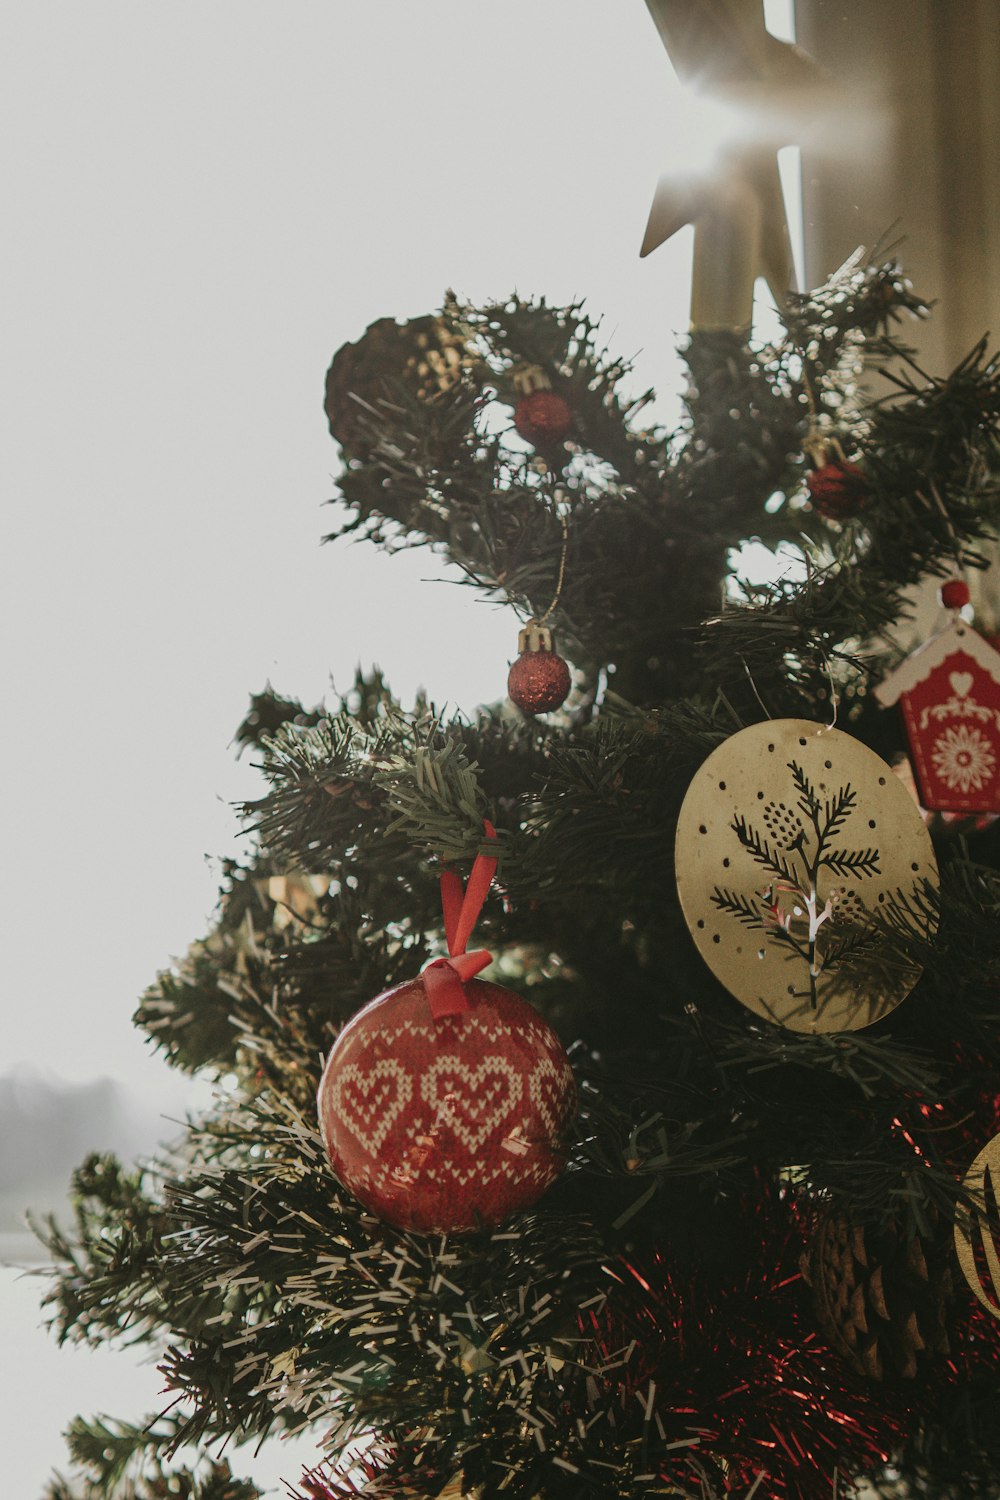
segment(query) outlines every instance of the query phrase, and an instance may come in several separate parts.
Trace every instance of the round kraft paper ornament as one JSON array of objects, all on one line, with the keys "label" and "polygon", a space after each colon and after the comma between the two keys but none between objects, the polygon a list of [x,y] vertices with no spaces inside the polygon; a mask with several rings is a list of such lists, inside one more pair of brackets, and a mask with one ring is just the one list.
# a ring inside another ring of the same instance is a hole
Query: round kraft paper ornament
[{"label": "round kraft paper ornament", "polygon": [[880,1020],[909,993],[921,971],[906,951],[907,937],[931,937],[937,922],[927,896],[939,880],[930,838],[916,805],[889,766],[863,744],[841,731],[806,720],[772,720],[742,730],[717,748],[697,772],[685,796],[678,822],[675,857],[680,905],[699,952],[725,987],[757,1015],[796,1031],[824,1033],[858,1029]]},{"label": "round kraft paper ornament", "polygon": [[329,1056],[319,1089],[318,1106],[323,1137],[336,1177],[365,1207],[396,1228],[427,1233],[455,1233],[495,1225],[512,1213],[530,1208],[560,1174],[564,1160],[563,1141],[576,1109],[575,1081],[563,1048],[555,1033],[529,1005],[505,988],[473,977],[492,960],[488,952],[466,953],[466,944],[490,883],[497,860],[480,855],[465,892],[453,871],[441,877],[449,958],[436,960],[418,977],[378,996],[346,1025]]},{"label": "round kraft paper ornament", "polygon": [[965,1199],[957,1204],[954,1228],[955,1249],[962,1272],[978,1301],[996,1318],[1000,1319],[1000,1135],[996,1135],[978,1155],[963,1180]]}]

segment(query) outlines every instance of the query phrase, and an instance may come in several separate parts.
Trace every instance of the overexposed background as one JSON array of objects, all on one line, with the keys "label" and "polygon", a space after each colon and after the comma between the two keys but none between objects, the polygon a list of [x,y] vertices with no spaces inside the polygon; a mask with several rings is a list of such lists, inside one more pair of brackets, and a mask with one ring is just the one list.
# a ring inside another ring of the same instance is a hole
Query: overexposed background
[{"label": "overexposed background", "polygon": [[[4,947],[0,1065],[0,1253],[24,1265],[39,1253],[19,1226],[24,1207],[58,1202],[71,1166],[93,1147],[115,1147],[126,1157],[148,1151],[195,1094],[155,1058],[129,1023],[138,994],[210,921],[220,857],[240,848],[232,803],[258,790],[251,764],[235,761],[230,742],[251,693],[266,683],[311,705],[351,680],[355,664],[378,662],[405,700],[422,684],[437,702],[472,706],[501,697],[518,627],[514,615],[444,583],[429,553],[386,558],[373,549],[320,547],[337,464],[322,408],[324,373],[335,349],[380,315],[412,316],[436,309],[447,286],[480,301],[517,289],[561,301],[584,295],[617,353],[636,356],[635,384],[677,394],[676,338],[686,327],[690,232],[640,262],[637,253],[657,175],[705,146],[705,130],[681,95],[642,0],[507,0],[502,4],[242,0],[36,1],[8,9],[0,85],[3,115],[2,546]],[[60,1351],[39,1328],[38,1281],[4,1270],[6,1490],[32,1500],[52,1467],[65,1465],[60,1431],[76,1410],[136,1417],[156,1404],[159,1377],[128,1353]],[[280,1454],[252,1466],[260,1478],[298,1477],[298,1462]],[[791,0],[775,0],[770,26],[787,35]]]}]

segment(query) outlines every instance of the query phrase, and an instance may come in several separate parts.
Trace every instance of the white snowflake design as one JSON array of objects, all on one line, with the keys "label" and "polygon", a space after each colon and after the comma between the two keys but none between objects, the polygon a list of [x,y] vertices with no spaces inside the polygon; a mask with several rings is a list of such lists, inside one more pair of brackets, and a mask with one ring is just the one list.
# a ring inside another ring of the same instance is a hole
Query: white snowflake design
[{"label": "white snowflake design", "polygon": [[996,765],[996,758],[988,741],[977,729],[966,724],[948,727],[935,741],[931,754],[936,773],[949,789],[966,794],[970,789],[978,791],[992,778]]}]

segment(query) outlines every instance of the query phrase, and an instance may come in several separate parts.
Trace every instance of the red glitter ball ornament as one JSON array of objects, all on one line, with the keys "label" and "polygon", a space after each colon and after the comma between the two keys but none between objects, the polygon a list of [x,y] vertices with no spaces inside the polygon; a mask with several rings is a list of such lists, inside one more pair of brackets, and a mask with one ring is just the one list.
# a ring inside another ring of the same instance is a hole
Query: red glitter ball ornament
[{"label": "red glitter ball ornament", "polygon": [[958,578],[946,580],[941,586],[940,595],[941,602],[944,607],[950,609],[960,609],[969,604],[971,596],[969,587],[965,580]]},{"label": "red glitter ball ornament", "polygon": [[510,1214],[530,1208],[559,1175],[564,1161],[560,1143],[575,1111],[575,1083],[564,1049],[553,1031],[523,1000],[500,986],[473,978],[464,982],[469,1009],[434,1018],[422,977],[389,989],[370,1003],[344,1028],[327,1061],[318,1094],[321,1129],[334,1172],[343,1185],[382,1220],[401,1229],[429,1233],[455,1233],[498,1224]]},{"label": "red glitter ball ornament", "polygon": [[522,438],[536,446],[543,447],[561,442],[569,433],[572,423],[572,409],[563,397],[548,389],[535,389],[521,396],[516,403],[514,414],[514,427]]},{"label": "red glitter ball ornament", "polygon": [[824,518],[837,521],[855,517],[865,506],[869,492],[866,478],[859,466],[842,459],[831,459],[810,473],[807,478],[807,488],[814,507]]},{"label": "red glitter ball ornament", "polygon": [[571,682],[570,670],[565,660],[554,651],[551,631],[532,620],[519,633],[518,647],[519,655],[510,668],[507,687],[509,697],[523,711],[531,715],[553,711],[561,706],[569,693]]}]

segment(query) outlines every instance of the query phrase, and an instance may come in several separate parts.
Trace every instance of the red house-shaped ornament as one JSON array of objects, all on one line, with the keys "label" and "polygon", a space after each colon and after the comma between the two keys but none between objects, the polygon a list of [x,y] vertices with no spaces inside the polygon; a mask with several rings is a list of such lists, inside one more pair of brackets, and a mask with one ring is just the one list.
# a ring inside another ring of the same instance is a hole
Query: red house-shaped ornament
[{"label": "red house-shaped ornament", "polygon": [[913,653],[874,692],[883,707],[900,702],[908,737],[922,805],[929,810],[967,814],[1000,812],[1000,653],[969,625],[957,619]]}]

